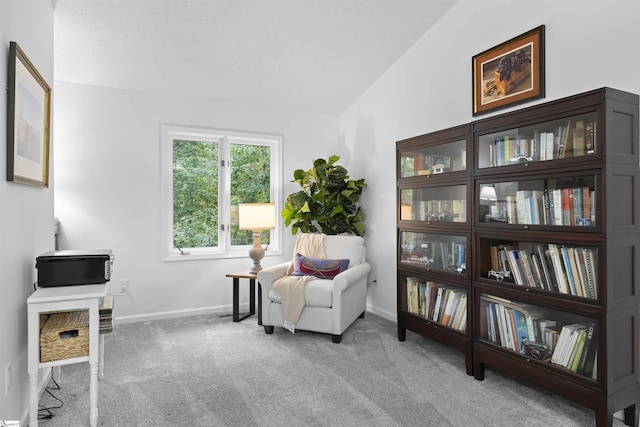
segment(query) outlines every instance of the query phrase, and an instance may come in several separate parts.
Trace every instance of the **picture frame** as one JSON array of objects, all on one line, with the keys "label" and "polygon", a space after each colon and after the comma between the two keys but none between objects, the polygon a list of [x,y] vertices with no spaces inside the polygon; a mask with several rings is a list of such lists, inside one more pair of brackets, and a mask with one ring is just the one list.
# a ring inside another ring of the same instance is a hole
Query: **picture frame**
[{"label": "picture frame", "polygon": [[535,28],[474,56],[472,62],[473,116],[479,115],[525,102],[545,97],[545,25]]},{"label": "picture frame", "polygon": [[7,128],[7,181],[39,187],[48,187],[49,183],[50,125],[51,115],[51,89],[47,83],[17,43],[12,41],[9,48]]}]

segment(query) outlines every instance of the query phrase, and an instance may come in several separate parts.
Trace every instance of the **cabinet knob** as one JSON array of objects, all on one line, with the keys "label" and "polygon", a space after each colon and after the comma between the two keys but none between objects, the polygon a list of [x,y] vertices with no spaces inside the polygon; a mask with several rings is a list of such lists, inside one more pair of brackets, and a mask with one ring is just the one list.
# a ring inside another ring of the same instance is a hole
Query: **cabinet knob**
[{"label": "cabinet knob", "polygon": [[526,361],[529,362],[532,360],[530,358],[526,358]]},{"label": "cabinet knob", "polygon": [[524,167],[528,167],[530,164],[529,163],[525,163],[524,166]]},{"label": "cabinet knob", "polygon": [[527,229],[529,229],[529,227],[530,226],[526,225],[524,227],[525,231]]}]

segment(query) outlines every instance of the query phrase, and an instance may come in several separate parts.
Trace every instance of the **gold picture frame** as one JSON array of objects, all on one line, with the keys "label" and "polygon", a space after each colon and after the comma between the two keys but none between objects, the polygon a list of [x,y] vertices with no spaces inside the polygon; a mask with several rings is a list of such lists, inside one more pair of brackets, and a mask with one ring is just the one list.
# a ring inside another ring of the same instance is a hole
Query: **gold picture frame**
[{"label": "gold picture frame", "polygon": [[41,187],[48,187],[49,177],[50,129],[51,89],[45,80],[40,74],[17,43],[12,41],[9,50],[7,128],[7,180],[18,183]]},{"label": "gold picture frame", "polygon": [[474,56],[472,60],[473,108],[473,116],[475,116],[536,99],[545,98],[545,66],[544,39],[545,25],[536,28]]}]

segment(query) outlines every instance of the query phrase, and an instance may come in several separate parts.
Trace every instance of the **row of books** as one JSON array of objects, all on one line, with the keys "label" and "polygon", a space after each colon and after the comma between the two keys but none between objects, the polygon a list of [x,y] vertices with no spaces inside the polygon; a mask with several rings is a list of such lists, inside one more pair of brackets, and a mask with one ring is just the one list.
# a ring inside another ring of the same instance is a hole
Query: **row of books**
[{"label": "row of books", "polygon": [[597,328],[594,322],[585,323],[576,323],[563,326],[558,337],[551,359],[551,363],[557,364],[580,374],[596,378],[597,352]]},{"label": "row of books", "polygon": [[111,333],[113,330],[113,303],[114,299],[112,295],[106,295],[101,301],[99,308],[99,333],[102,334]]},{"label": "row of books", "polygon": [[501,200],[497,202],[498,215],[507,219],[507,223],[514,224],[580,226],[595,226],[596,222],[596,192],[588,186],[538,190],[518,190],[515,195],[507,195]]},{"label": "row of books", "polygon": [[421,201],[417,219],[422,221],[443,222],[466,222],[466,199],[458,199],[454,200],[435,200]]},{"label": "row of books", "polygon": [[[436,170],[442,172],[446,171],[459,170],[464,169],[459,165],[454,168],[453,162],[451,156],[447,155],[433,155],[421,153],[415,153],[411,155],[404,155],[401,159],[401,169],[402,177],[406,177],[418,175],[428,175]],[[466,158],[466,154],[463,149],[461,154],[463,157],[458,161],[464,161]]]},{"label": "row of books", "polygon": [[481,336],[494,343],[512,351],[561,366],[585,376],[595,378],[596,373],[594,368],[597,357],[597,330],[595,322],[575,323],[569,324],[553,319],[555,313],[544,308],[487,295],[482,295],[482,305],[486,318],[486,331],[481,331]]},{"label": "row of books", "polygon": [[403,249],[401,260],[404,262],[416,263],[421,264],[427,267],[450,271],[461,272],[466,269],[466,245],[452,241],[450,242],[429,241],[423,240],[420,245],[408,253]]},{"label": "row of books", "polygon": [[522,242],[518,245],[490,245],[491,263],[492,272],[509,272],[509,275],[502,274],[503,280],[512,281],[518,285],[542,289],[547,291],[578,296],[597,300],[598,287],[597,278],[597,248],[553,244],[531,243]]},{"label": "row of books", "polygon": [[489,144],[489,156],[490,166],[501,166],[531,161],[543,161],[571,157],[582,156],[595,153],[596,147],[596,121],[579,120],[568,120],[566,125],[558,125],[555,129],[542,132],[535,130],[532,135],[502,135],[494,139],[493,144]]},{"label": "row of books", "polygon": [[466,330],[467,318],[467,294],[465,290],[460,289],[448,286],[431,281],[421,281],[415,277],[408,277],[406,280],[407,292],[407,308],[409,312],[420,316],[456,330],[464,332]]}]

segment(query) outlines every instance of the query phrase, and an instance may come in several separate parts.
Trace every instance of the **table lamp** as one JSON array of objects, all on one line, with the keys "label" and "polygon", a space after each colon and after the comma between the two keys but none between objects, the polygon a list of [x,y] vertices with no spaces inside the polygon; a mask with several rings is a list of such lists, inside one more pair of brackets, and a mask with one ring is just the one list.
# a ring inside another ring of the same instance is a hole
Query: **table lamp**
[{"label": "table lamp", "polygon": [[249,272],[256,275],[262,268],[260,261],[264,257],[265,251],[262,247],[260,241],[260,233],[264,230],[270,230],[275,228],[276,214],[275,203],[248,203],[244,204],[239,204],[239,230],[251,230],[253,234],[253,245],[249,252],[249,256],[253,261],[253,265]]}]

